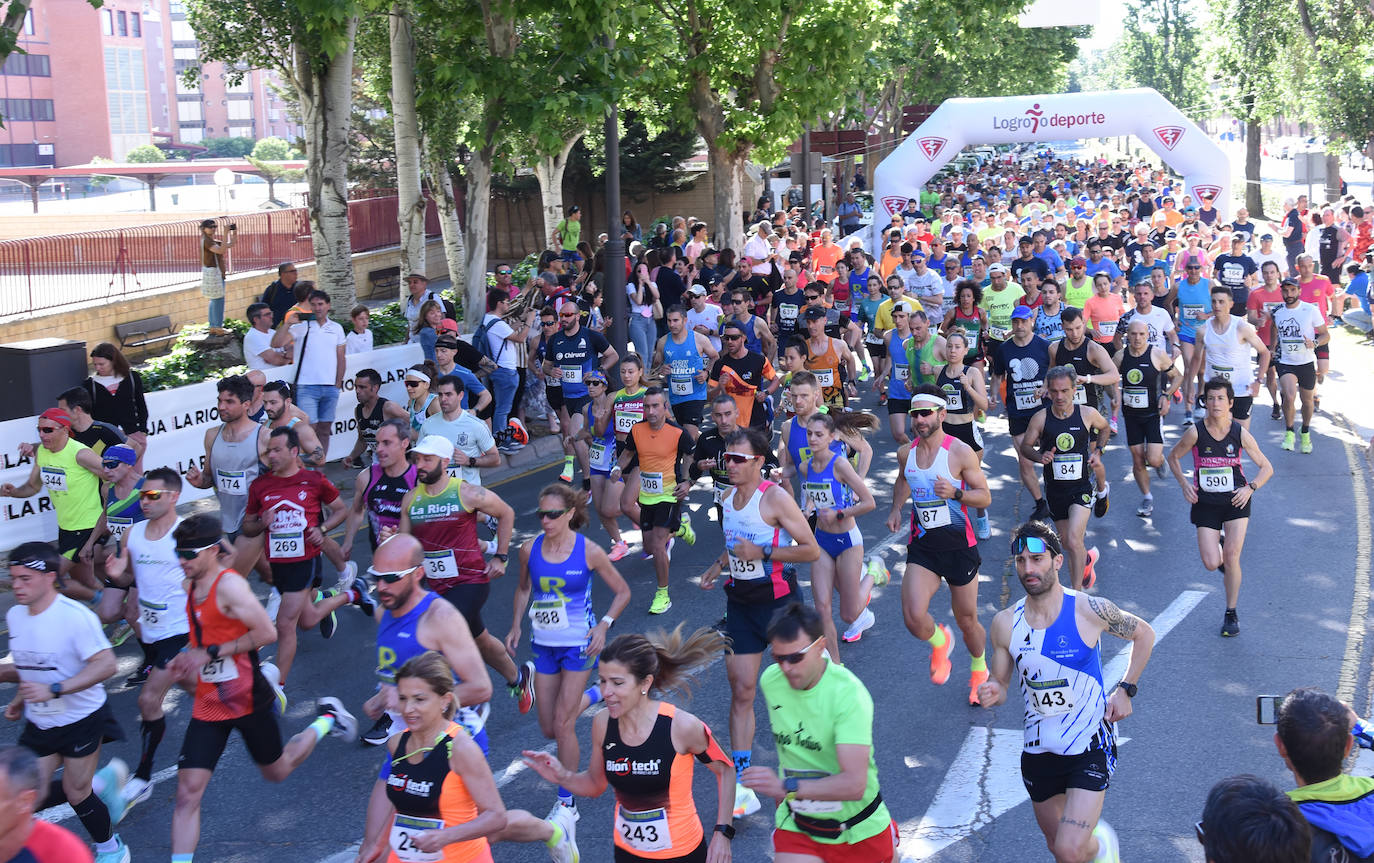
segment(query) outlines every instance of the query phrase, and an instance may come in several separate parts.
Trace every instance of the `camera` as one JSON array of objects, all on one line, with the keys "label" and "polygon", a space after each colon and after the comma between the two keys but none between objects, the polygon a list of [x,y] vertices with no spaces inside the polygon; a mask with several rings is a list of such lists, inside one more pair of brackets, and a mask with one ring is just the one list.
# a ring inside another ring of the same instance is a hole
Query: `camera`
[{"label": "camera", "polygon": [[1263,725],[1273,725],[1277,723],[1277,715],[1279,711],[1279,707],[1285,696],[1269,695],[1261,695],[1256,697],[1256,723]]}]

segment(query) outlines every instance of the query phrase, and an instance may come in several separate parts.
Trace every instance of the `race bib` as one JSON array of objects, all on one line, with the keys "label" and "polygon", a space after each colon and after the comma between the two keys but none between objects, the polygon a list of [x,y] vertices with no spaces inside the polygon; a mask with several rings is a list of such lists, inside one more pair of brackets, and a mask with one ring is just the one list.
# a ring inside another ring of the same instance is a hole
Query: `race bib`
[{"label": "race bib", "polygon": [[743,560],[732,554],[728,554],[732,579],[745,580],[762,578],[762,560]]},{"label": "race bib", "polygon": [[1306,347],[1305,340],[1300,338],[1280,338],[1280,353],[1282,360],[1285,364],[1296,364],[1296,361],[1305,355]]},{"label": "race bib", "polygon": [[614,460],[613,453],[610,447],[603,441],[593,441],[589,448],[589,459],[592,467],[598,470],[609,470],[613,466]]},{"label": "race bib", "polygon": [[920,526],[925,530],[929,530],[941,527],[951,526],[951,512],[947,501],[938,498],[934,500],[915,501],[914,505]]},{"label": "race bib", "polygon": [[[813,816],[824,816],[833,815],[841,811],[844,804],[840,801],[828,801],[812,800],[793,797],[787,801],[789,807],[793,812]],[[792,770],[784,768],[783,773],[785,778],[808,779],[820,779],[827,778],[830,774],[817,770]]]},{"label": "race bib", "polygon": [[1234,368],[1230,367],[1209,366],[1209,379],[1215,377],[1228,381],[1232,381]]},{"label": "race bib", "polygon": [[306,556],[304,532],[299,531],[291,533],[269,533],[269,559],[283,559],[300,558]]},{"label": "race bib", "polygon": [[580,384],[583,379],[583,369],[581,365],[569,366],[565,365],[560,367],[560,379],[562,383]]},{"label": "race bib", "polygon": [[1032,706],[1036,712],[1043,716],[1053,716],[1067,713],[1074,708],[1072,689],[1065,678],[1045,681],[1026,680]]},{"label": "race bib", "polygon": [[1128,386],[1123,388],[1123,404],[1127,407],[1135,409],[1147,409],[1151,407],[1149,403],[1149,393],[1148,388],[1136,386]]},{"label": "race bib", "polygon": [[824,388],[834,387],[834,381],[835,373],[833,369],[817,369],[812,371],[817,379],[819,385]]},{"label": "race bib", "polygon": [[909,365],[894,365],[894,374],[897,382],[905,386],[910,379],[911,374]]},{"label": "race bib", "polygon": [[64,469],[53,467],[41,467],[40,472],[41,485],[48,492],[64,492],[68,490],[66,473]]},{"label": "race bib", "polygon": [[458,574],[454,552],[450,549],[433,551],[425,551],[424,556],[424,563],[426,575],[430,579],[435,580],[455,578]]},{"label": "race bib", "polygon": [[219,493],[239,496],[246,495],[248,490],[248,483],[245,471],[228,471],[216,469],[216,488]]},{"label": "race bib", "polygon": [[616,817],[616,830],[627,847],[637,852],[654,852],[666,850],[673,846],[665,808],[634,812],[618,806]]},{"label": "race bib", "polygon": [[724,505],[725,502],[734,491],[733,486],[717,481],[714,484],[713,494],[714,502],[718,505]]},{"label": "race bib", "polygon": [[670,390],[673,395],[682,396],[688,396],[693,394],[695,382],[693,378],[682,378],[674,377],[670,379]]},{"label": "race bib", "polygon": [[834,307],[836,311],[843,314],[850,310],[850,303],[848,299],[842,300],[835,300]]},{"label": "race bib", "polygon": [[1072,481],[1081,479],[1083,475],[1083,456],[1079,453],[1054,454],[1051,466],[1052,471],[1051,476],[1055,481]]},{"label": "race bib", "polygon": [[200,672],[200,679],[205,682],[213,684],[218,684],[238,679],[238,667],[231,656],[222,656],[205,663]]},{"label": "race bib", "polygon": [[1087,405],[1086,390],[1085,386],[1081,384],[1077,384],[1075,390],[1073,401],[1074,404],[1083,405]]},{"label": "race bib", "polygon": [[62,697],[54,696],[43,702],[27,702],[25,705],[29,714],[35,716],[53,716],[61,713],[65,710],[65,705]]},{"label": "race bib", "polygon": [[1190,322],[1197,322],[1199,318],[1203,313],[1203,305],[1198,305],[1186,304],[1181,306],[1181,312],[1183,317]]},{"label": "race bib", "polygon": [[1235,491],[1234,472],[1231,467],[1203,467],[1198,470],[1198,481],[1200,490],[1205,492],[1222,493],[1231,493]]},{"label": "race bib", "polygon": [[111,538],[118,542],[122,542],[126,534],[133,524],[133,519],[125,517],[115,517],[107,516],[107,525]]},{"label": "race bib", "polygon": [[532,603],[529,614],[533,629],[537,631],[560,631],[568,628],[568,615],[565,601],[556,599],[537,600]]},{"label": "race bib", "polygon": [[869,345],[880,346],[883,344],[883,339],[881,334],[876,332],[869,332],[865,337],[865,343]]},{"label": "race bib", "polygon": [[617,433],[628,434],[636,423],[642,421],[643,417],[642,412],[636,412],[624,410],[617,410],[615,413],[615,429]]},{"label": "race bib", "polygon": [[165,604],[159,603],[152,603],[139,598],[140,616],[140,621],[143,626],[152,627],[156,627],[167,613],[169,607]]},{"label": "race bib", "polygon": [[953,412],[957,413],[963,411],[963,395],[962,390],[956,389],[954,391],[945,391],[946,407],[947,412]]},{"label": "race bib", "polygon": [[641,470],[640,475],[640,488],[643,493],[651,495],[660,495],[664,493],[664,480],[662,472],[645,472]]},{"label": "race bib", "polygon": [[836,505],[831,482],[805,482],[804,487],[804,493],[808,504],[815,509],[834,508]]},{"label": "race bib", "polygon": [[1037,396],[1034,388],[1016,390],[1014,394],[1016,409],[1024,411],[1029,411],[1037,409],[1042,406],[1042,400]]},{"label": "race bib", "polygon": [[1008,335],[1008,331],[1005,327],[994,326],[990,324],[987,327],[987,337],[994,340],[1001,341],[1005,341]]},{"label": "race bib", "polygon": [[1111,321],[1103,321],[1095,322],[1095,326],[1099,334],[1104,338],[1110,339],[1114,337],[1117,329],[1118,321],[1114,320]]},{"label": "race bib", "polygon": [[418,818],[397,813],[394,818],[389,837],[390,845],[397,859],[403,863],[437,863],[443,859],[443,851],[427,852],[421,850],[414,844],[414,838],[419,834],[427,831],[444,829],[445,825],[443,819]]},{"label": "race bib", "polygon": [[783,303],[779,305],[779,319],[784,322],[795,322],[800,308],[796,305]]}]

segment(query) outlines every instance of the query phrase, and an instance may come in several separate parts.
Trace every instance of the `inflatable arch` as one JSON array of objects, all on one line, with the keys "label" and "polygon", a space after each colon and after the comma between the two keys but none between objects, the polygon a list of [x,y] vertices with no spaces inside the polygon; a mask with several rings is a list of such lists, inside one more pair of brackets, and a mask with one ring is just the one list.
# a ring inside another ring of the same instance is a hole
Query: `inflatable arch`
[{"label": "inflatable arch", "polygon": [[1230,209],[1231,174],[1229,157],[1207,134],[1154,89],[1140,89],[997,98],[947,100],[882,162],[874,173],[875,207],[873,249],[882,249],[882,236],[890,221],[941,167],[970,145],[1069,140],[1134,134],[1184,177],[1185,189],[1196,201],[1204,191],[1214,195],[1214,206],[1225,215]]}]

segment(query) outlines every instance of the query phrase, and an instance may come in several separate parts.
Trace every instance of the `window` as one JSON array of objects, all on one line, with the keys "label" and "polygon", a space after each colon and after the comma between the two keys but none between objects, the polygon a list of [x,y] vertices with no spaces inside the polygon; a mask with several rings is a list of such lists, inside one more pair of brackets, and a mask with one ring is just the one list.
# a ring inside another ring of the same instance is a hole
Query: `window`
[{"label": "window", "polygon": [[127,14],[125,11],[117,11],[117,31],[119,36],[125,37],[129,36]]},{"label": "window", "polygon": [[6,60],[0,74],[15,76],[51,77],[50,64],[48,55],[12,53]]},{"label": "window", "polygon": [[141,48],[105,47],[104,52],[108,114],[111,134],[142,134],[150,131],[147,106],[148,96],[144,63],[144,53]]},{"label": "window", "polygon": [[34,18],[32,10],[29,10],[26,14],[23,31],[25,35],[34,35],[35,31]]},{"label": "window", "polygon": [[131,24],[131,32],[132,36],[141,38],[142,34],[141,29],[141,17],[140,13],[135,12],[130,14]]},{"label": "window", "polygon": [[228,101],[228,118],[231,123],[238,121],[245,121],[252,122],[254,115],[252,100],[241,99]]},{"label": "window", "polygon": [[105,35],[113,35],[114,31],[114,14],[112,10],[102,10],[101,18],[102,26],[102,33]]},{"label": "window", "polygon": [[0,145],[0,167],[34,166],[42,164],[51,164],[52,160],[51,155],[40,161],[37,145],[30,143],[28,144],[16,144]]},{"label": "window", "polygon": [[178,101],[178,118],[180,122],[184,122],[195,121],[195,125],[203,125],[203,115],[202,106],[199,101]]},{"label": "window", "polygon": [[194,43],[196,40],[196,36],[189,22],[182,20],[172,20],[170,29],[171,39],[175,42],[189,42]]},{"label": "window", "polygon": [[0,110],[3,114],[5,120],[34,121],[52,121],[54,118],[53,101],[48,99],[1,99],[0,104]]},{"label": "window", "polygon": [[198,143],[204,139],[204,129],[199,127],[191,128],[184,127],[179,130],[180,140],[184,143]]}]

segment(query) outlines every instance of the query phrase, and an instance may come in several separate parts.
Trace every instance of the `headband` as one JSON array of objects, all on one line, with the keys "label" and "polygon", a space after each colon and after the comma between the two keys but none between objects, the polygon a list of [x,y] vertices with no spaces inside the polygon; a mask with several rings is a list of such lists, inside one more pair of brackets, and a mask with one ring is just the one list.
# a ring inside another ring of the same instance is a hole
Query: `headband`
[{"label": "headband", "polygon": [[919,404],[939,408],[947,408],[947,403],[945,399],[939,396],[927,393],[917,393],[912,396],[911,405],[913,410]]},{"label": "headband", "polygon": [[411,369],[406,372],[405,377],[410,378],[412,377],[428,383],[432,380],[427,374],[422,371]]}]

